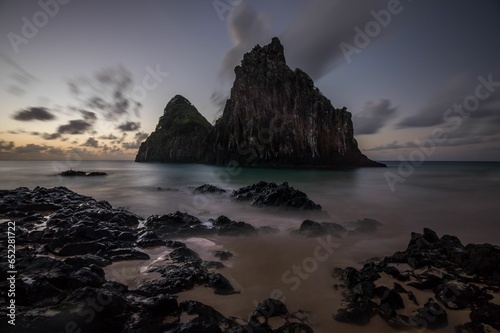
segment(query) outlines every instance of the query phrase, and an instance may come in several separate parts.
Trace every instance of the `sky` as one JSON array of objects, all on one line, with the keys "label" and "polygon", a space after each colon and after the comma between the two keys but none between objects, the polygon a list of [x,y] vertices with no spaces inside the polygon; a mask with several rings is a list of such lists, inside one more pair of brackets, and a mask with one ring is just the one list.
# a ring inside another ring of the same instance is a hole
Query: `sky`
[{"label": "sky", "polygon": [[427,160],[500,161],[500,3],[495,0],[241,0],[109,0],[105,1],[89,0],[0,0],[0,160],[64,160],[76,155],[81,159],[133,159],[141,142],[154,130],[166,104],[176,94],[184,95],[212,123],[220,116],[234,79],[234,68],[256,44],[265,45],[276,35],[284,46],[287,63],[292,69],[300,68],[311,76],[316,85],[335,107],[346,107],[352,113],[355,136],[363,153],[375,160],[409,160],[423,158]]}]

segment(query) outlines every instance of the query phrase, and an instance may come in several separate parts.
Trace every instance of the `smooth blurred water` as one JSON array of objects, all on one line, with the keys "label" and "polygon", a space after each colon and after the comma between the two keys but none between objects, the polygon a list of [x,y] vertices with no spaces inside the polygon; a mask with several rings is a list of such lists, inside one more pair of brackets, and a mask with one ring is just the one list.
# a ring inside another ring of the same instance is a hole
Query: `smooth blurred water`
[{"label": "smooth blurred water", "polygon": [[[379,246],[399,247],[408,240],[410,231],[420,231],[424,227],[431,227],[440,234],[448,233],[456,235],[465,242],[488,242],[500,245],[500,162],[428,162],[416,168],[415,172],[402,183],[397,184],[394,192],[389,188],[384,175],[387,171],[397,173],[398,162],[388,162],[388,168],[366,168],[350,170],[306,170],[254,168],[240,169],[194,164],[135,163],[130,161],[93,161],[67,162],[27,161],[0,161],[0,189],[10,189],[22,186],[32,188],[39,186],[49,187],[65,186],[76,192],[109,201],[114,207],[124,207],[144,217],[154,214],[163,214],[180,210],[187,211],[203,219],[225,215],[235,220],[242,220],[255,225],[272,225],[284,230],[297,228],[308,215],[301,213],[284,214],[276,211],[256,208],[230,201],[229,195],[193,195],[191,188],[208,182],[230,190],[252,184],[260,180],[278,182],[288,181],[290,185],[303,191],[313,200],[322,205],[326,214],[315,219],[343,222],[368,217],[379,219],[384,225],[381,230],[381,237],[391,241],[379,244]],[[56,174],[69,168],[85,171],[103,171],[109,174],[103,177],[61,177]]]}]

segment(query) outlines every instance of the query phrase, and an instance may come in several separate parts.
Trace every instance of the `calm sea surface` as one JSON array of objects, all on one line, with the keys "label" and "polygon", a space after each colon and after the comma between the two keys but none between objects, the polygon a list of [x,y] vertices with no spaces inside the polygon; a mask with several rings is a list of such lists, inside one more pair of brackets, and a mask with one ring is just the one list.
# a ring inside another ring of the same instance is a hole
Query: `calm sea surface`
[{"label": "calm sea surface", "polygon": [[[164,214],[178,210],[187,211],[205,220],[223,214],[235,220],[242,220],[255,225],[271,225],[284,230],[297,228],[307,216],[299,213],[289,215],[271,210],[255,208],[232,202],[228,195],[193,195],[191,188],[208,182],[229,190],[252,184],[261,180],[277,182],[288,181],[290,185],[303,191],[313,200],[322,205],[326,214],[316,218],[326,221],[343,222],[366,217],[375,218],[383,223],[382,232],[388,238],[399,239],[406,244],[410,231],[420,231],[425,226],[433,228],[440,234],[447,233],[456,235],[465,242],[487,242],[500,244],[500,162],[428,162],[416,168],[414,173],[395,185],[393,192],[384,177],[387,172],[398,174],[398,162],[388,162],[388,168],[368,168],[340,171],[318,170],[251,169],[236,169],[195,164],[179,164],[135,163],[131,161],[91,161],[69,162],[31,161],[0,161],[0,189],[11,189],[22,186],[33,188],[37,186],[51,187],[64,186],[79,193],[91,196],[99,200],[106,200],[116,207],[124,207],[144,217],[154,214]],[[71,168],[86,171],[105,171],[109,176],[101,177],[59,177],[57,173]]]}]

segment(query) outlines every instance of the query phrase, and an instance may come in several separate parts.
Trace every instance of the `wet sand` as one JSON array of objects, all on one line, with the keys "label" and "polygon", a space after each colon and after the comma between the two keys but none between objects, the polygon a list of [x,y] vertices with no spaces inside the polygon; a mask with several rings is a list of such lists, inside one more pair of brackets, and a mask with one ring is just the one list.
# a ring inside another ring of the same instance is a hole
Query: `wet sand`
[{"label": "wet sand", "polygon": [[[346,324],[335,321],[332,317],[344,304],[342,300],[342,288],[336,290],[333,285],[342,282],[330,275],[333,268],[351,266],[359,268],[366,259],[393,254],[388,241],[380,242],[376,239],[382,235],[347,236],[343,239],[307,238],[281,233],[275,235],[248,237],[224,237],[218,236],[203,238],[198,237],[181,239],[190,248],[199,253],[203,260],[219,260],[212,255],[217,250],[229,250],[234,256],[229,260],[224,262],[225,268],[217,270],[229,279],[239,294],[225,296],[215,295],[212,289],[198,286],[194,289],[177,294],[179,301],[188,300],[196,300],[213,307],[227,317],[236,317],[246,320],[255,308],[258,302],[268,298],[277,298],[284,302],[291,313],[300,310],[306,312],[299,316],[307,316],[307,322],[317,333],[342,332],[396,332],[378,316],[373,317],[367,326],[359,326]],[[148,266],[157,262],[163,262],[170,250],[162,247],[147,250],[152,259],[145,261],[121,262],[106,267],[106,277],[127,284],[133,290],[142,280],[157,279],[158,275],[145,273]],[[447,310],[449,326],[434,332],[453,332],[456,325],[469,321],[469,310]],[[401,283],[407,290],[413,292],[421,307],[433,293],[429,291],[421,291]],[[392,288],[395,279],[383,273],[382,278],[376,281],[377,286],[383,285]],[[399,312],[408,315],[418,307],[404,295],[405,308]],[[398,265],[401,271],[407,270],[406,265]],[[324,244],[330,242],[330,252]],[[282,323],[278,319],[274,324],[278,326]]]}]

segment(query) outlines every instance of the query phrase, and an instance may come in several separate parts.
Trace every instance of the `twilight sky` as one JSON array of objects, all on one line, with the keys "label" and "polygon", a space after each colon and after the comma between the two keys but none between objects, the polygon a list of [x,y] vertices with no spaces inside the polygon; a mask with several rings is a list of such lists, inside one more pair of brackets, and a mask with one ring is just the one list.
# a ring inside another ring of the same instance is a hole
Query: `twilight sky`
[{"label": "twilight sky", "polygon": [[335,107],[346,107],[352,113],[356,137],[362,151],[372,159],[383,160],[410,159],[419,151],[424,152],[427,160],[500,160],[500,9],[498,0],[272,0],[147,0],[143,1],[121,0],[0,0],[0,160],[19,159],[51,159],[64,160],[75,154],[83,159],[133,159],[139,145],[155,127],[167,102],[178,93],[189,99],[211,123],[218,117],[234,78],[233,69],[255,44],[268,44],[273,36],[278,36],[284,46],[288,66],[305,70]]}]

